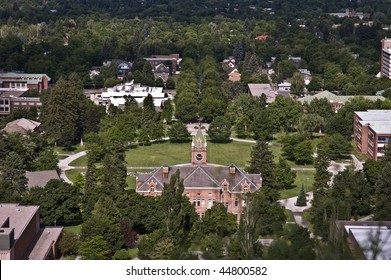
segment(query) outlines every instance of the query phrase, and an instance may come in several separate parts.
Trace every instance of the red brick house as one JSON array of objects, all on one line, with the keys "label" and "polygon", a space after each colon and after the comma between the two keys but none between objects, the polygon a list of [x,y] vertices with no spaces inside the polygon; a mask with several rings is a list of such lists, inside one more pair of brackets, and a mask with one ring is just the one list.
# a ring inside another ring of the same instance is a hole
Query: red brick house
[{"label": "red brick house", "polygon": [[244,204],[244,195],[249,192],[257,192],[262,186],[262,178],[261,174],[247,174],[240,168],[233,164],[229,166],[224,166],[207,163],[207,143],[206,138],[199,129],[197,133],[193,138],[192,145],[192,162],[188,164],[184,164],[171,166],[166,164],[151,173],[146,173],[138,174],[136,181],[136,192],[143,195],[152,196],[161,196],[165,184],[168,184],[172,175],[179,171],[184,184],[184,193],[194,205],[199,216],[203,217],[206,211],[211,208],[214,203],[219,202],[226,206],[228,212],[233,213],[239,222]]}]

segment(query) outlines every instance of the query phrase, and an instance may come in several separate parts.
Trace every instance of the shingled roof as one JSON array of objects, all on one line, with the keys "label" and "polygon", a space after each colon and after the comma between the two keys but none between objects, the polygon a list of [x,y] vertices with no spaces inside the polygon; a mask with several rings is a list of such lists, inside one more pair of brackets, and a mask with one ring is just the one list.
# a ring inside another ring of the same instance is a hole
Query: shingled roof
[{"label": "shingled roof", "polygon": [[[136,191],[141,192],[149,192],[149,184],[153,181],[156,185],[155,192],[160,192],[164,189],[164,184],[168,184],[172,175],[178,170],[183,181],[185,189],[190,189],[194,188],[201,189],[205,188],[208,189],[219,189],[224,182],[228,182],[228,192],[241,192],[241,185],[246,182],[250,187],[249,191],[253,192],[259,189],[258,185],[262,180],[261,174],[248,174],[235,165],[231,164],[230,166],[218,166],[214,165],[200,166],[201,165],[196,166],[190,165],[170,166],[167,176],[163,173],[163,166],[151,173],[139,173],[137,180],[140,184]],[[230,173],[230,168],[235,168],[235,174]]]}]

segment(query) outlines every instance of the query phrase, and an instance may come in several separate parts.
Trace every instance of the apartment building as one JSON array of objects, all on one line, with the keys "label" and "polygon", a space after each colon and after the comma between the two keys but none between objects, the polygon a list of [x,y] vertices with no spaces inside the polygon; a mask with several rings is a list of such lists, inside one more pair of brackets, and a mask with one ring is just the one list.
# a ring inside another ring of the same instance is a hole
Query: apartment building
[{"label": "apartment building", "polygon": [[370,110],[366,111],[358,111],[354,112],[354,134],[355,148],[358,152],[366,155],[370,158],[376,160],[384,156],[385,147],[386,147],[391,137],[391,110]]},{"label": "apartment building", "polygon": [[381,40],[381,54],[380,59],[381,59],[380,63],[381,67],[381,71],[380,73],[382,77],[387,77],[391,79],[391,39],[386,38]]}]

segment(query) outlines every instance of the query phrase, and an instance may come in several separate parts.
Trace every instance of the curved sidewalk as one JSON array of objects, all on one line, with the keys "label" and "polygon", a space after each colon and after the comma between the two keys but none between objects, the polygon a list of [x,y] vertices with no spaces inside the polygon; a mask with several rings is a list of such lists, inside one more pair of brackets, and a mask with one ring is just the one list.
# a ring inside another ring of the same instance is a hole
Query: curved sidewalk
[{"label": "curved sidewalk", "polygon": [[58,165],[61,171],[60,178],[64,180],[66,182],[70,184],[74,183],[73,182],[69,180],[70,179],[66,176],[65,171],[76,168],[68,165],[71,163],[71,162],[87,154],[86,151],[83,151],[78,153],[70,155],[66,158],[61,160],[60,159]]}]

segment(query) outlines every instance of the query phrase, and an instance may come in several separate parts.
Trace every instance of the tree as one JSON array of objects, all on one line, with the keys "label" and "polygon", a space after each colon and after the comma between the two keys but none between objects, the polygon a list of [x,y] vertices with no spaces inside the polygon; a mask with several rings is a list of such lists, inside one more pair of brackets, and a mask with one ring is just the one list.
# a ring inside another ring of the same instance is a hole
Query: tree
[{"label": "tree", "polygon": [[72,232],[66,231],[64,231],[59,243],[59,249],[61,253],[63,256],[70,255],[77,255],[80,243],[79,236],[76,234]]},{"label": "tree", "polygon": [[275,170],[274,157],[272,153],[269,149],[267,141],[262,140],[257,140],[256,145],[252,149],[251,153],[251,157],[249,165],[246,169],[247,172],[251,174],[262,174],[262,182],[263,186],[269,187],[273,187],[276,185],[275,174]]},{"label": "tree", "polygon": [[306,193],[305,195],[304,185],[302,185],[297,199],[296,202],[296,206],[306,206],[307,204]]},{"label": "tree", "polygon": [[114,199],[118,198],[124,191],[124,189],[127,185],[126,180],[127,174],[127,170],[125,160],[125,150],[123,146],[119,143],[115,142],[107,149],[111,153],[106,154],[103,160],[103,168],[102,189],[104,193]]},{"label": "tree", "polygon": [[316,259],[315,246],[314,240],[310,238],[310,234],[308,229],[302,227],[296,224],[295,224],[285,230],[282,238],[275,240],[270,246],[268,250],[268,259],[277,260],[310,260]]},{"label": "tree", "polygon": [[19,199],[25,193],[27,185],[27,179],[25,175],[25,166],[23,162],[23,158],[18,154],[13,151],[6,154],[5,158],[0,160],[0,182],[1,186],[0,196],[0,200],[4,202],[11,202],[12,200]]},{"label": "tree", "polygon": [[205,212],[205,215],[199,225],[198,231],[201,235],[216,234],[220,239],[224,237],[232,235],[237,229],[237,225],[235,220],[235,216],[231,213],[227,213],[227,208],[221,203],[215,203],[212,207]]},{"label": "tree", "polygon": [[83,87],[77,75],[71,74],[67,79],[61,78],[56,84],[46,102],[43,103],[42,114],[42,124],[49,141],[61,144],[68,148],[76,141],[79,141],[83,133],[83,123],[82,118],[85,110],[84,110],[87,100],[83,93]]},{"label": "tree", "polygon": [[323,82],[322,78],[318,76],[313,76],[310,82],[307,87],[309,92],[314,92],[322,90]]},{"label": "tree", "polygon": [[188,130],[187,129],[186,125],[181,122],[174,122],[169,129],[168,134],[169,137],[171,142],[176,143],[181,143],[188,142],[191,140],[191,136]]},{"label": "tree", "polygon": [[122,249],[120,250],[115,252],[114,257],[113,255],[113,260],[131,260],[132,258],[126,249]]},{"label": "tree", "polygon": [[313,149],[311,141],[307,140],[296,145],[294,149],[294,153],[295,161],[296,163],[301,165],[306,164],[311,164],[313,161]]},{"label": "tree", "polygon": [[351,149],[351,144],[349,140],[348,140],[340,134],[336,133],[329,136],[324,137],[319,144],[319,145],[323,145],[323,147],[327,152],[331,160],[340,159],[345,159],[350,157]]},{"label": "tree", "polygon": [[296,125],[299,118],[302,113],[302,105],[296,101],[292,99],[281,96],[277,96],[274,102],[269,105],[268,109],[270,114],[269,116],[272,121],[273,126],[276,131],[284,131],[288,132],[292,130]]},{"label": "tree", "polygon": [[197,119],[198,115],[198,108],[197,99],[195,94],[191,92],[182,92],[178,94],[177,94],[175,98],[175,114],[176,118],[180,120],[184,123],[188,123]]},{"label": "tree", "polygon": [[224,117],[219,116],[211,123],[208,130],[208,134],[211,139],[212,142],[223,143],[229,142],[230,141],[231,129],[231,125],[229,121],[229,120]]},{"label": "tree", "polygon": [[366,159],[364,164],[363,165],[363,171],[368,182],[373,186],[375,185],[379,178],[381,174],[382,170],[382,166],[383,166],[381,161],[377,161],[372,159]]},{"label": "tree", "polygon": [[276,180],[276,185],[281,189],[291,188],[293,185],[296,176],[296,172],[292,171],[287,161],[287,160],[282,157],[279,157],[279,160],[276,166],[275,176]]},{"label": "tree", "polygon": [[380,221],[386,221],[391,219],[391,206],[389,202],[391,198],[391,163],[387,162],[384,167],[380,176],[376,184],[375,205],[374,219]]},{"label": "tree", "polygon": [[166,88],[170,90],[175,89],[176,86],[175,83],[174,79],[171,77],[169,77],[166,81]]},{"label": "tree", "polygon": [[304,90],[304,78],[300,72],[295,72],[291,80],[291,88],[290,86],[291,93],[297,96],[303,94]]},{"label": "tree", "polygon": [[79,191],[76,187],[59,180],[51,179],[44,188],[32,188],[29,193],[24,199],[25,203],[40,205],[40,211],[41,223],[48,226],[55,225],[62,225],[77,224],[81,222],[80,200]]},{"label": "tree", "polygon": [[164,104],[162,112],[161,118],[166,121],[166,123],[170,124],[172,121],[173,114],[174,108],[171,100],[169,99],[165,101]]},{"label": "tree", "polygon": [[33,164],[33,169],[37,171],[42,170],[57,170],[58,172],[58,158],[55,156],[52,148],[47,148],[47,149],[41,152],[39,156]]},{"label": "tree", "polygon": [[325,123],[324,118],[316,114],[306,113],[308,114],[304,114],[299,118],[298,125],[298,129],[301,133],[305,133],[311,135],[313,131],[314,132],[322,131]]},{"label": "tree", "polygon": [[101,196],[98,201],[95,205],[91,216],[83,223],[81,231],[81,239],[83,242],[91,238],[99,236],[104,239],[107,244],[106,250],[107,248],[109,251],[109,255],[112,256],[116,251],[120,249],[124,243],[123,235],[121,233],[120,224],[122,217],[118,209],[113,201],[110,197],[106,196]]},{"label": "tree", "polygon": [[85,260],[105,260],[110,259],[110,251],[108,243],[104,240],[102,236],[94,236],[80,243],[79,252]]}]

